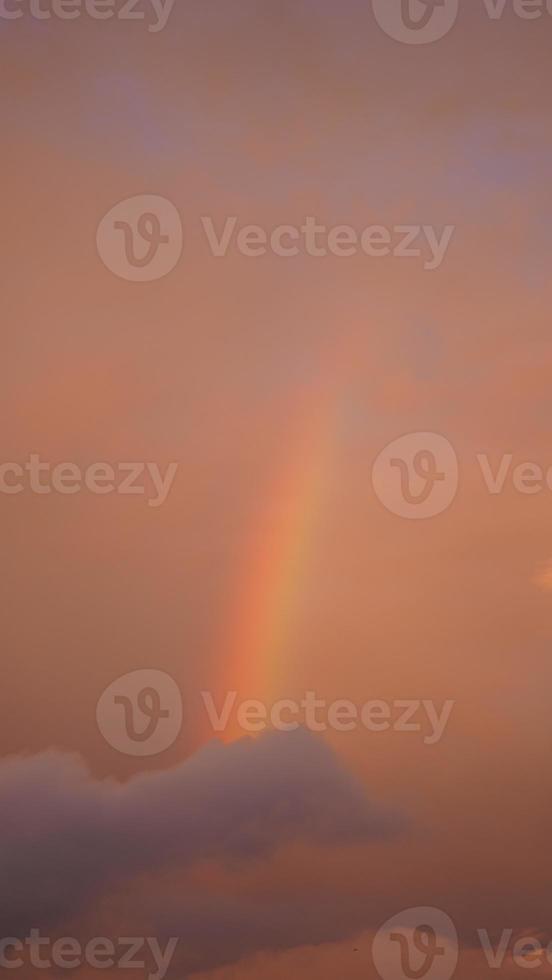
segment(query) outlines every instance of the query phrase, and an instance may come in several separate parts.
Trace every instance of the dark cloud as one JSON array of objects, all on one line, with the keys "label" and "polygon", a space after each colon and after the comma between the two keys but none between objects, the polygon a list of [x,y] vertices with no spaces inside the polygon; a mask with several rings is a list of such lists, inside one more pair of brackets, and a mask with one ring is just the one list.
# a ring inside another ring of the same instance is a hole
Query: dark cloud
[{"label": "dark cloud", "polygon": [[345,770],[324,743],[301,731],[290,734],[268,734],[256,740],[244,739],[230,745],[212,743],[175,769],[140,775],[125,784],[95,780],[78,757],[52,751],[32,757],[13,757],[0,765],[0,910],[7,933],[21,935],[33,927],[59,927],[67,917],[86,911],[93,901],[138,875],[183,869],[203,859],[250,861],[293,839],[305,838],[314,843],[327,844],[370,841],[395,832],[401,819],[368,801],[361,784]]}]

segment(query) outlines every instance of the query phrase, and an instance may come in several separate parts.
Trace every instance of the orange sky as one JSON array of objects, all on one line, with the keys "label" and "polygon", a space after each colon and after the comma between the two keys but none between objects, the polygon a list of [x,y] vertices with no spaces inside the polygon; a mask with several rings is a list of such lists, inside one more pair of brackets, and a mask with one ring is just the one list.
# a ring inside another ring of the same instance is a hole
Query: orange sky
[{"label": "orange sky", "polygon": [[[549,397],[552,364],[549,207],[551,19],[523,20],[508,5],[502,19],[491,20],[481,4],[463,4],[452,32],[433,44],[414,46],[394,41],[376,24],[369,0],[178,2],[164,30],[151,34],[142,21],[36,21],[25,3],[19,21],[0,20],[3,126],[3,265],[2,461],[24,463],[33,452],[52,463],[147,460],[180,468],[164,505],[149,508],[143,496],[0,494],[4,554],[1,607],[5,681],[0,690],[1,754],[30,757],[51,748],[63,772],[63,753],[77,754],[97,781],[183,771],[212,738],[199,693],[237,688],[247,697],[300,699],[308,689],[324,698],[456,701],[442,741],[430,746],[413,733],[330,732],[314,738],[332,749],[339,771],[405,822],[386,839],[347,840],[345,813],[334,840],[274,833],[262,855],[200,851],[196,861],[174,856],[107,883],[74,915],[55,922],[56,935],[156,934],[186,921],[193,950],[186,966],[208,980],[270,980],[275,976],[375,977],[368,949],[379,923],[405,907],[435,905],[453,915],[462,938],[461,979],[487,966],[469,945],[478,928],[550,931],[549,795],[552,492],[489,494],[476,461],[477,454],[552,467]],[[454,225],[454,235],[441,267],[429,272],[417,259],[325,256],[212,257],[200,221],[206,215],[219,227],[233,214],[241,224],[300,226],[310,214],[329,226]],[[385,510],[371,486],[372,463],[386,444],[411,431],[441,433],[455,446],[460,468],[459,492],[449,510],[428,520],[407,521]],[[184,697],[184,721],[178,739],[158,757],[132,758],[113,750],[96,727],[96,703],[112,680],[137,669],[159,669],[172,675]],[[184,229],[183,257],[167,276],[152,282],[129,282],[108,271],[96,249],[96,227],[116,202],[142,194],[162,195],[178,209]],[[237,755],[232,794],[248,793]]]}]

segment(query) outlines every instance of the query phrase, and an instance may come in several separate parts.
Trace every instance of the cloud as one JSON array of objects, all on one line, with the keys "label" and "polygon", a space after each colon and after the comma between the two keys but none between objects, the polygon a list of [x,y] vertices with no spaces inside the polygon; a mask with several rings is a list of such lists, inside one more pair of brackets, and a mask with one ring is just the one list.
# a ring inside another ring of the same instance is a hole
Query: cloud
[{"label": "cloud", "polygon": [[227,746],[214,742],[173,770],[138,775],[126,784],[94,780],[79,757],[52,751],[28,758],[14,757],[0,764],[0,911],[8,934],[22,935],[35,926],[58,927],[69,916],[85,912],[92,903],[136,876],[186,868],[206,859],[252,861],[293,840],[304,838],[319,844],[345,844],[382,838],[399,830],[402,820],[369,801],[360,783],[342,767],[327,745],[301,730],[292,734],[271,733],[254,740],[244,739]]}]

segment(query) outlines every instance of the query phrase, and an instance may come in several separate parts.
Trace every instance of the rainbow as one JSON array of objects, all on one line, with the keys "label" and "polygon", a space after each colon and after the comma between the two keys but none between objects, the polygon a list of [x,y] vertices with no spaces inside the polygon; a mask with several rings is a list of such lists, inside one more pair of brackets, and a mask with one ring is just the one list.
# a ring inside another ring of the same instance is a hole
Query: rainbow
[{"label": "rainbow", "polygon": [[[247,536],[237,589],[232,596],[221,639],[223,664],[221,689],[223,699],[228,691],[238,691],[238,701],[251,698],[268,702],[281,695],[289,662],[288,647],[300,598],[308,581],[313,542],[327,499],[328,486],[334,467],[343,407],[344,385],[339,362],[334,350],[328,373],[302,398],[284,461],[279,467],[261,512]],[[229,727],[224,738],[232,739],[241,733]]]}]

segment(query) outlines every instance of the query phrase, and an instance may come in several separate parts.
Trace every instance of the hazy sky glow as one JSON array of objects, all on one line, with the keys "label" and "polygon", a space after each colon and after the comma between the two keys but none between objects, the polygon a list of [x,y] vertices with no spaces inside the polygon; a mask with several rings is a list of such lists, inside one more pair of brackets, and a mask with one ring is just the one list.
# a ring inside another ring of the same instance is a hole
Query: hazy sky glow
[{"label": "hazy sky glow", "polygon": [[[0,878],[1,938],[40,929],[50,937],[181,937],[167,980],[200,973],[205,980],[378,979],[371,953],[373,936],[385,920],[409,907],[437,907],[453,918],[460,940],[459,980],[491,976],[476,930],[552,939],[549,764],[552,607],[552,440],[550,436],[551,331],[550,214],[552,16],[524,20],[508,1],[502,17],[489,18],[484,2],[463,0],[453,29],[431,44],[400,43],[378,25],[370,0],[177,0],[162,31],[141,20],[36,19],[26,1],[21,19],[0,19],[3,204],[2,463],[24,465],[34,453],[50,465],[145,462],[179,467],[162,506],[149,506],[144,494],[0,492],[3,537],[2,618],[5,681],[0,690]],[[243,732],[234,710],[226,730],[214,733],[200,692],[222,704],[229,690],[267,705],[306,697],[392,705],[405,700],[455,705],[441,737],[430,745],[431,714],[416,713],[424,731],[373,730],[359,722],[348,731]],[[407,433],[437,433],[449,441],[458,458],[459,484],[450,506],[426,520],[407,520],[389,510],[374,491],[372,465],[385,446]],[[202,219],[210,219],[219,237],[231,216],[242,226],[301,228],[310,216],[326,228],[382,226],[397,247],[403,225],[430,228],[420,256],[312,254],[247,256],[232,240],[225,257],[213,256]],[[164,278],[132,283],[108,270],[97,244],[98,225],[112,207],[137,195],[160,195],[177,209],[184,229],[182,256]],[[183,696],[182,728],[164,751],[140,758],[114,749],[95,722],[98,699],[117,678],[142,668],[169,673]],[[432,237],[452,232],[437,268],[428,269]],[[526,973],[508,953],[500,972],[511,979]],[[85,965],[78,977],[92,980],[99,972]],[[552,976],[547,960],[533,974]]]}]

